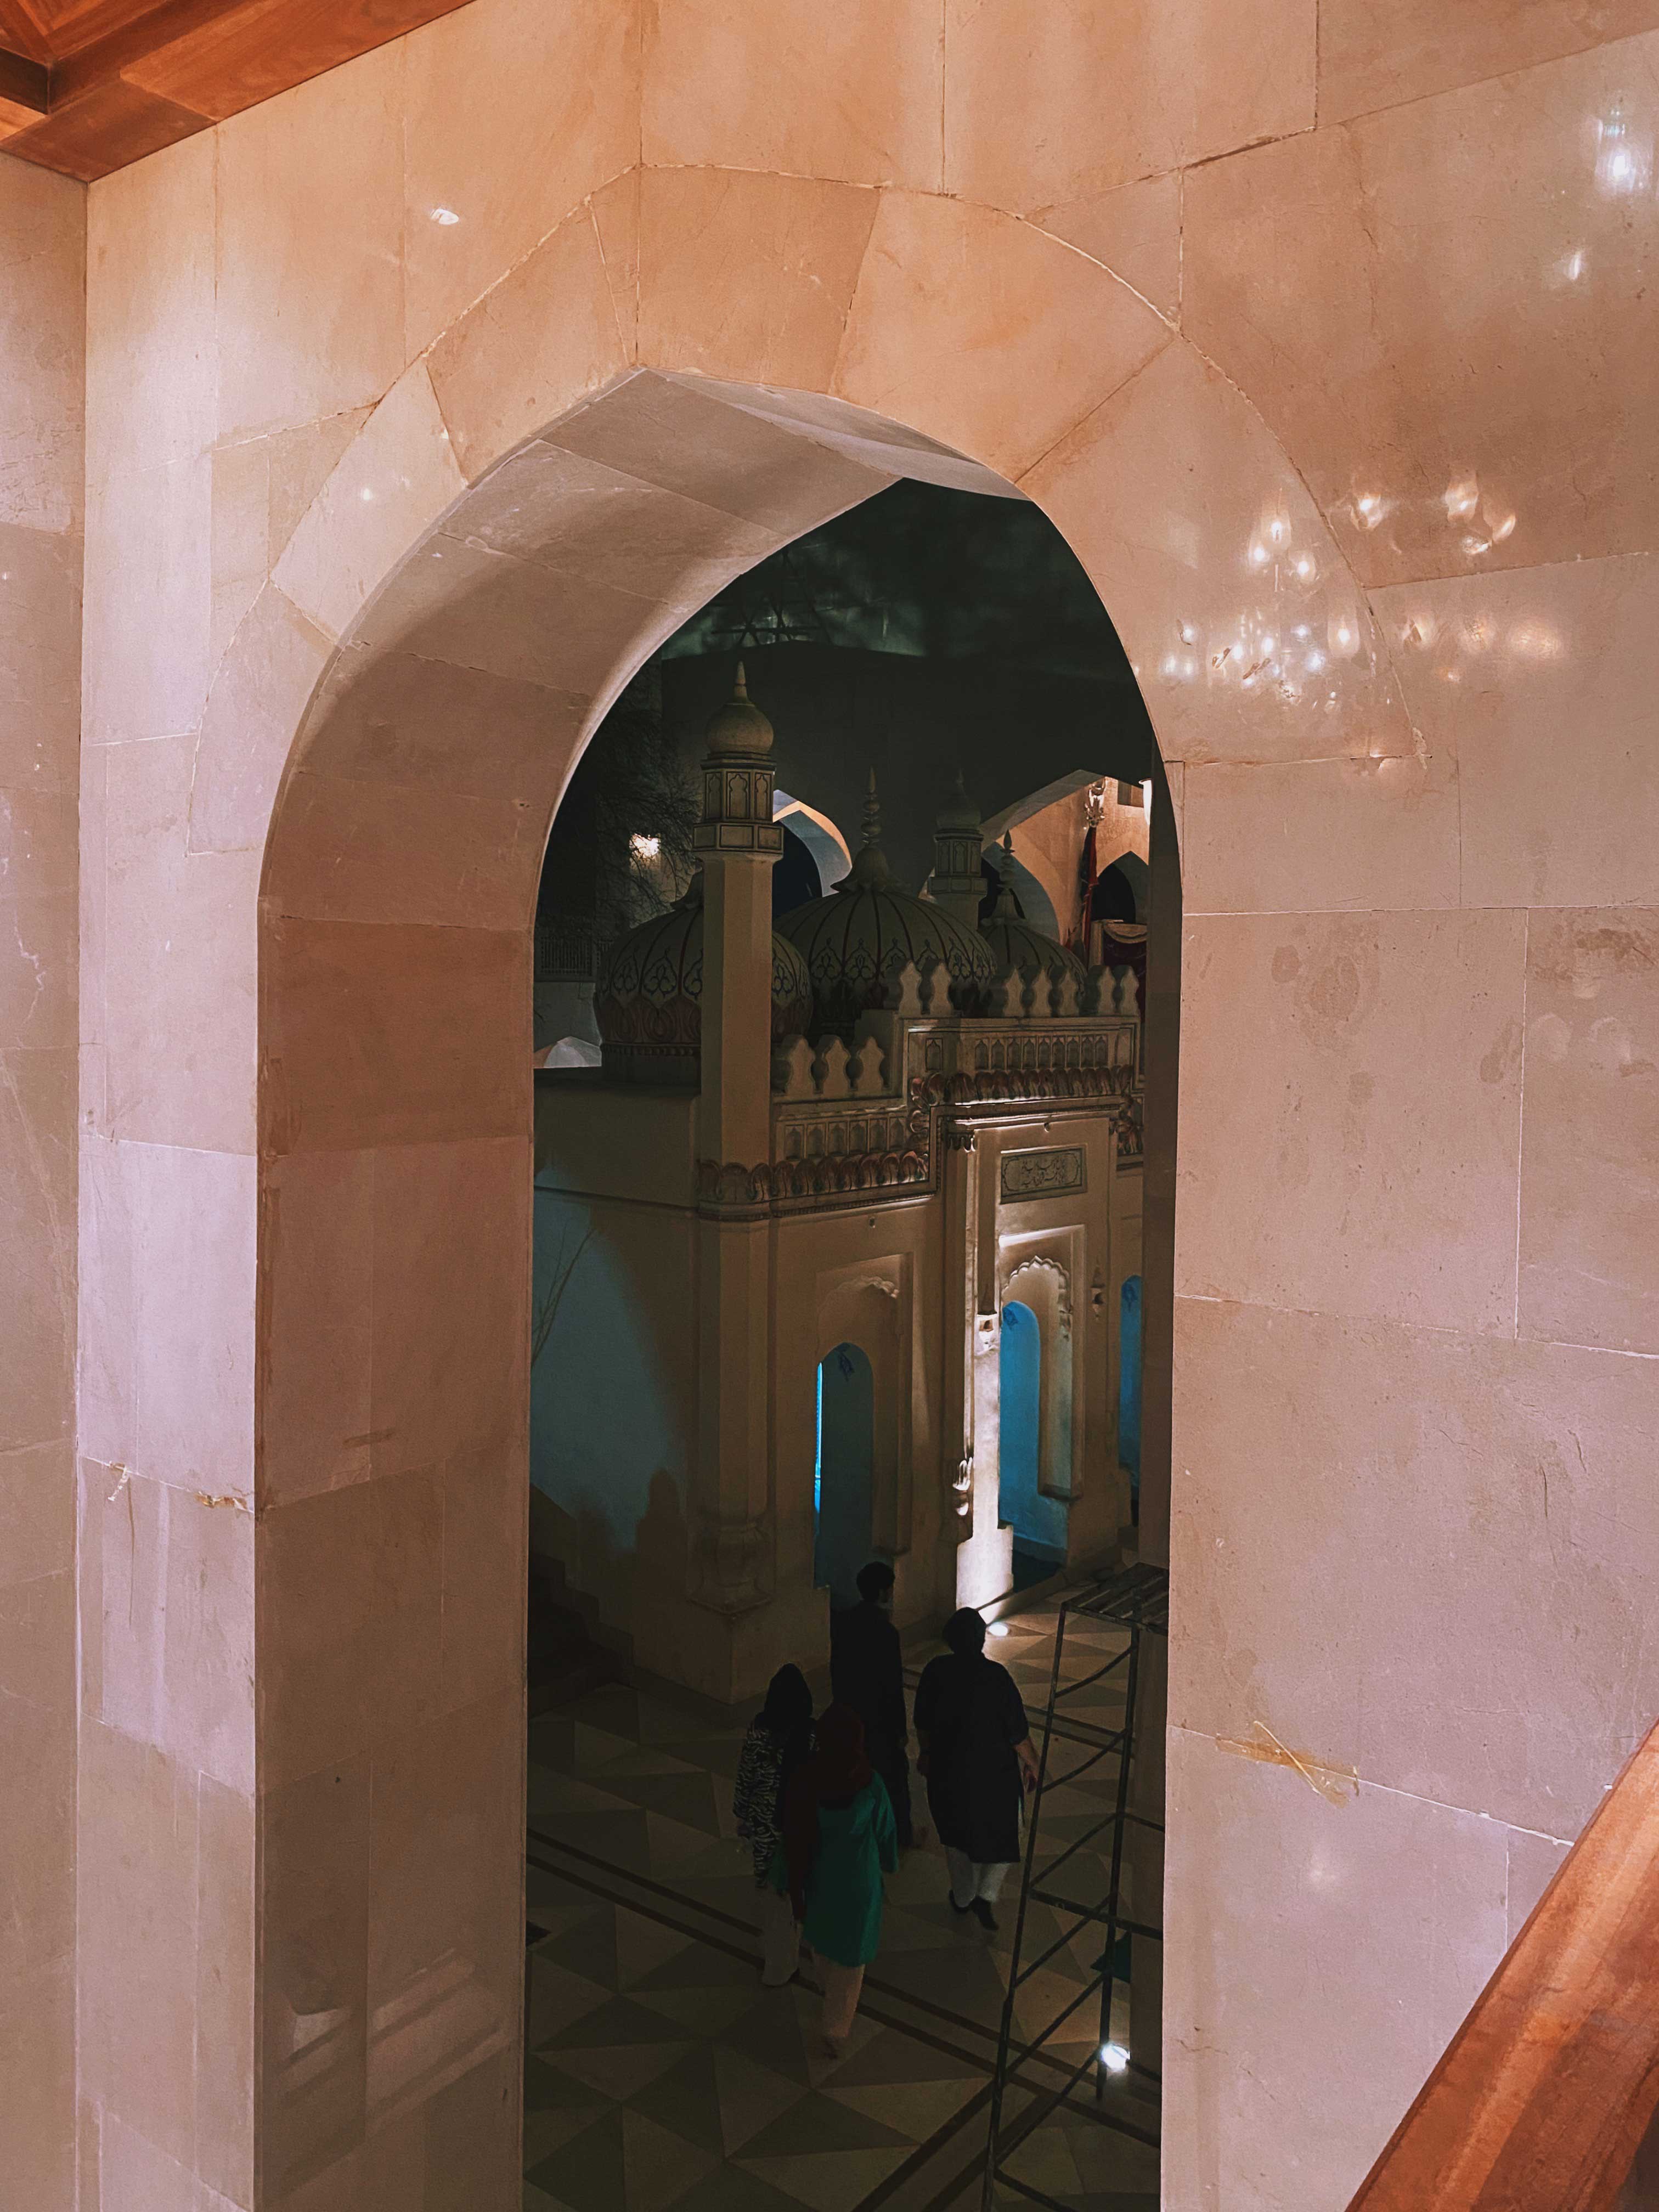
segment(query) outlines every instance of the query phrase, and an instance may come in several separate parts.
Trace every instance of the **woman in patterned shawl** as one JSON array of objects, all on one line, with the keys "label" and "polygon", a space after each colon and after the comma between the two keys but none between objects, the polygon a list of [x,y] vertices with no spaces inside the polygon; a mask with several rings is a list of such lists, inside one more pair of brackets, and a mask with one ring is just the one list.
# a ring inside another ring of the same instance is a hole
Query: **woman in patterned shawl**
[{"label": "woman in patterned shawl", "polygon": [[804,1674],[794,1665],[785,1665],[773,1676],[764,1705],[749,1729],[743,1746],[735,1785],[733,1811],[738,1834],[750,1844],[757,1888],[757,1911],[763,1946],[763,1983],[779,1987],[793,1978],[799,1963],[799,1930],[788,1894],[780,1894],[767,1880],[781,1838],[783,1794],[794,1771],[811,1755],[814,1745],[812,1696]]}]

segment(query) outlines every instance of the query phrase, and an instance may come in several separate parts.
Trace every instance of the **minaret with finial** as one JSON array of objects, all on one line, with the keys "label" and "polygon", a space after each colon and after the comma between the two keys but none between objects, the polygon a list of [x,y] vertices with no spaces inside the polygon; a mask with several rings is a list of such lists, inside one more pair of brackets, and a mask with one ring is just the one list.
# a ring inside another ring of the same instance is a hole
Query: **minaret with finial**
[{"label": "minaret with finial", "polygon": [[953,793],[936,818],[933,867],[929,884],[929,896],[970,931],[976,930],[984,888],[981,864],[982,833],[978,809],[966,793],[962,772],[958,769]]},{"label": "minaret with finial", "polygon": [[[766,1600],[772,1576],[765,1519],[769,1475],[772,1291],[769,1216],[753,1174],[771,1159],[772,869],[782,849],[782,829],[774,822],[773,726],[748,696],[744,665],[738,663],[732,695],[708,723],[700,820],[693,835],[706,883],[696,1145],[700,1179],[713,1193],[698,1221],[699,1337],[698,1456],[691,1500],[693,1596],[731,1621]],[[722,1663],[725,1696],[736,1695],[737,1645],[729,1641]]]},{"label": "minaret with finial", "polygon": [[701,817],[693,836],[703,870],[705,921],[702,1006],[699,1155],[708,1160],[753,1166],[770,1154],[771,871],[782,850],[782,830],[774,821],[773,727],[749,697],[744,664],[739,660],[732,696],[707,725]]}]

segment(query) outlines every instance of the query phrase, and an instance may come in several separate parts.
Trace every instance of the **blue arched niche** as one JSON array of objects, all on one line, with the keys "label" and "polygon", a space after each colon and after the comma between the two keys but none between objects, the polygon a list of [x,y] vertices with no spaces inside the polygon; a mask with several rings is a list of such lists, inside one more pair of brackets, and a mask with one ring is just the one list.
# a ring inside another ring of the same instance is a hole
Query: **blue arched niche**
[{"label": "blue arched niche", "polygon": [[1120,1463],[1130,1472],[1132,1504],[1138,1508],[1140,1465],[1142,1363],[1142,1283],[1139,1275],[1127,1277],[1121,1287],[1120,1310],[1120,1375],[1118,1421],[1118,1455]]},{"label": "blue arched niche", "polygon": [[1009,1301],[1002,1308],[1000,1366],[999,1520],[1013,1529],[1015,1547],[1047,1560],[1064,1560],[1067,1540],[1066,1508],[1060,1499],[1042,1494],[1041,1466],[1043,1362],[1041,1325],[1034,1310],[1018,1301]]},{"label": "blue arched niche", "polygon": [[857,1604],[856,1575],[872,1555],[874,1425],[874,1376],[869,1358],[859,1346],[845,1341],[833,1348],[819,1363],[817,1376],[817,1440],[814,1480],[815,1533],[814,1583],[829,1589],[833,1607]]}]

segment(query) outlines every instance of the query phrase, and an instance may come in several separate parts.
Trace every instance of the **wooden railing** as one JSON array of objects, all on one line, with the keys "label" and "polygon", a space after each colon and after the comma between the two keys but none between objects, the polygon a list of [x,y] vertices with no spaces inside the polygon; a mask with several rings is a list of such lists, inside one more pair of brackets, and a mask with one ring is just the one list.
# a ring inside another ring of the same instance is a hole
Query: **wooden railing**
[{"label": "wooden railing", "polygon": [[[1615,2212],[1659,2103],[1659,1726],[1632,1759],[1562,1866],[1356,2196],[1348,2212]],[[1650,2202],[1644,2186],[1621,2199],[1627,2212]]]}]

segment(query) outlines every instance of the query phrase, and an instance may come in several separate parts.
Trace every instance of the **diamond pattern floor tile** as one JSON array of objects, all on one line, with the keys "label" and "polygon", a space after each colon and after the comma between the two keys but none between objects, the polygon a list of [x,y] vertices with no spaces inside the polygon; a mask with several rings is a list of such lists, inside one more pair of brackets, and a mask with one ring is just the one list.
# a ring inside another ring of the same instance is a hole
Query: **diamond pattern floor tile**
[{"label": "diamond pattern floor tile", "polygon": [[[592,1687],[531,1723],[529,1916],[539,1930],[527,1953],[525,2212],[854,2212],[942,2134],[950,2163],[925,2183],[934,2197],[943,2176],[971,2165],[1006,1978],[1017,1885],[1010,1881],[994,1936],[949,1911],[942,1855],[918,1847],[889,1884],[885,1931],[847,2056],[836,2058],[822,2042],[814,1962],[786,1990],[760,1986],[752,1868],[732,1820],[731,1789],[749,1714],[722,1727],[714,1710],[612,1683]],[[1078,2212],[1157,2212],[1157,2156],[1130,2144],[1131,2164],[1085,2119],[1044,2129],[1023,2154],[1031,2176]],[[1054,1790],[1044,1805],[1044,1864],[1110,1810],[1116,1773],[1109,1759]],[[1052,1608],[1017,1618],[994,1655],[1012,1668],[1036,1720],[1048,1693],[1055,1615]],[[1022,1994],[1018,2013],[1032,2023],[1074,1993],[1103,1938],[1085,1923]],[[1121,1723],[1121,1674],[1079,1689],[1066,1705],[1080,1729],[1109,1729]],[[1105,1888],[1107,1859],[1085,1844],[1060,1870],[1066,1892],[1088,1902]],[[1079,1682],[1120,1647],[1106,1632],[1091,1631],[1069,1640],[1062,1680]],[[1028,1957],[1066,1933],[1066,1919],[1038,1905],[1028,1910]],[[1050,1764],[1063,1775],[1088,1756],[1089,1744],[1056,1738]],[[908,2209],[915,2181],[905,2172],[895,2206]],[[959,2212],[978,2212],[975,2177]],[[1078,2034],[1093,2039],[1084,2007]]]}]

